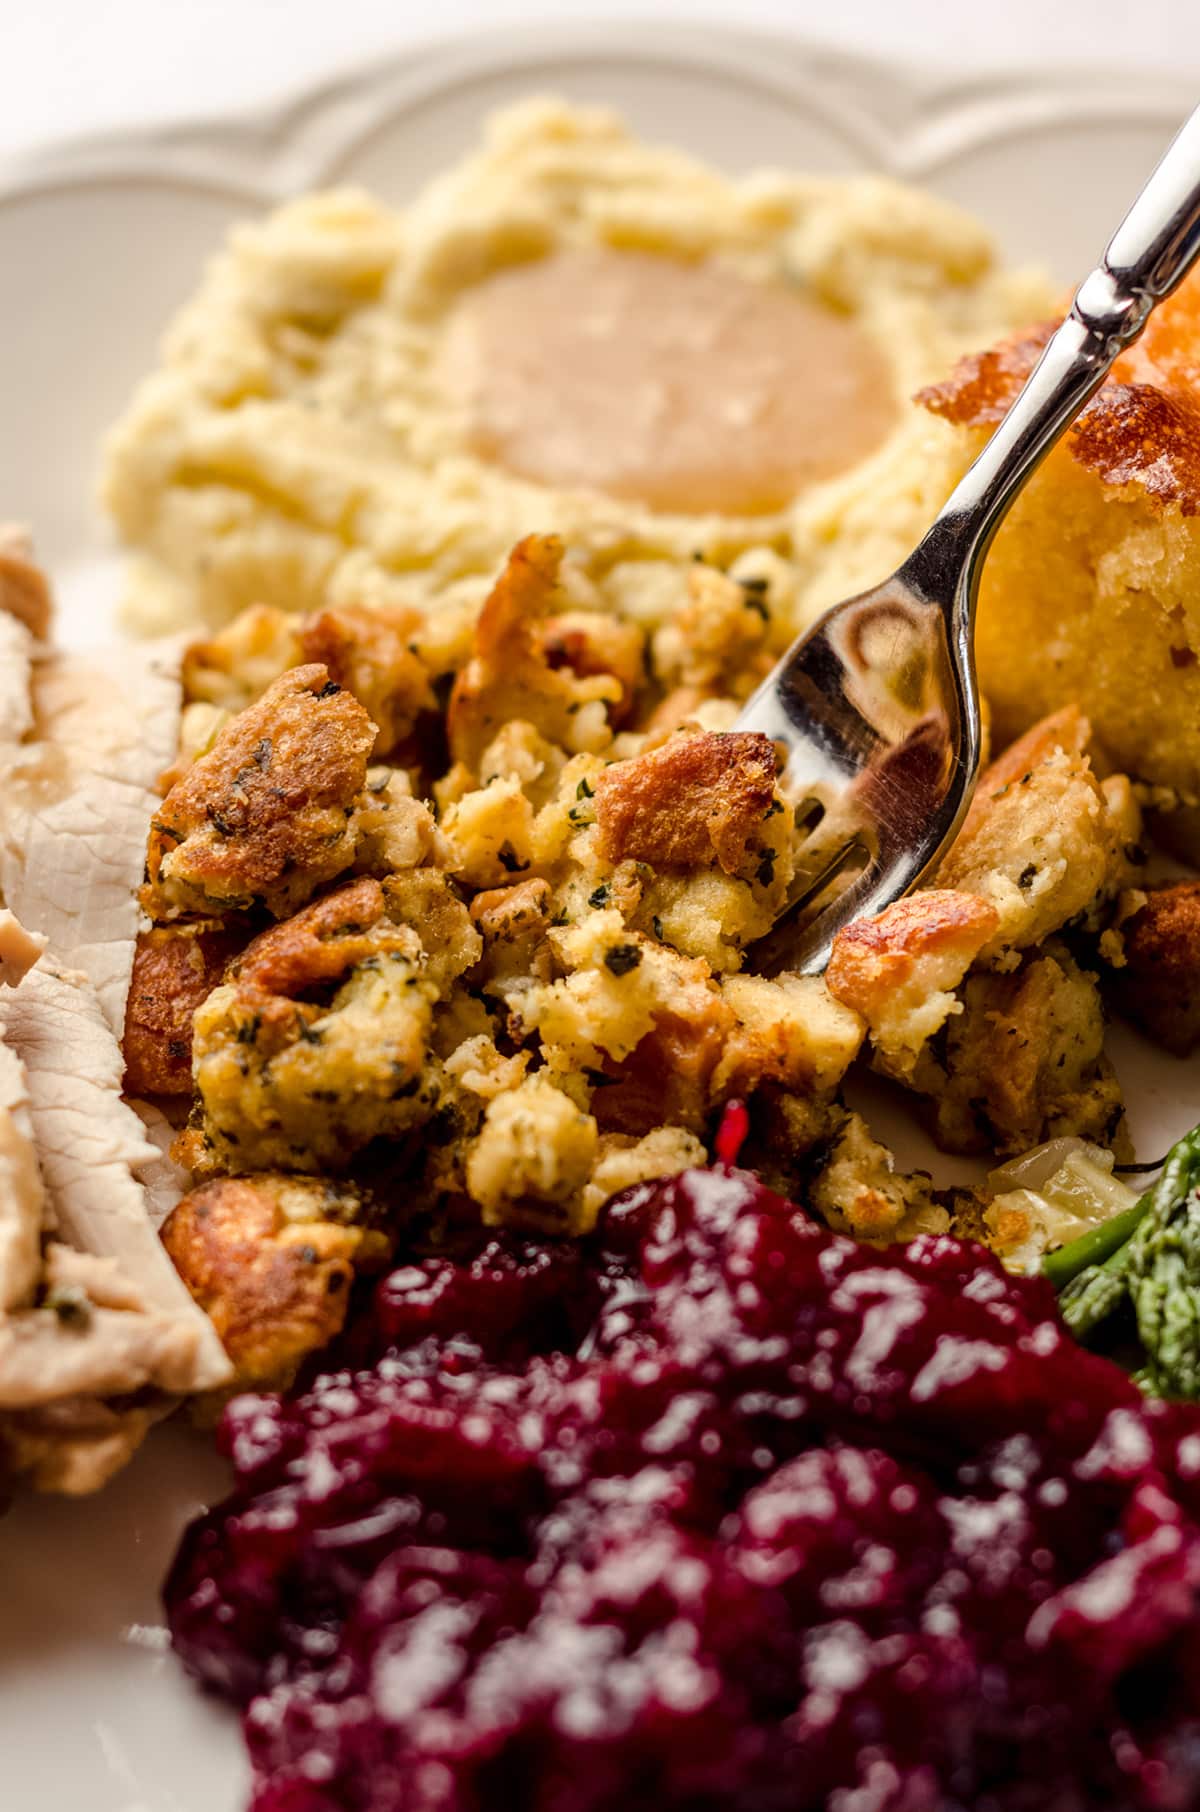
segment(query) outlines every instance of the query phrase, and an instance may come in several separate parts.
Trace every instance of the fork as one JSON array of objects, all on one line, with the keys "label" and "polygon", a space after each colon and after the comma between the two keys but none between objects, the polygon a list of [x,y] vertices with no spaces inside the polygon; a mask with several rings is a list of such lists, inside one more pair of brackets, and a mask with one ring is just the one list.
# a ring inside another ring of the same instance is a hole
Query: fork
[{"label": "fork", "polygon": [[1180,131],[1116,232],[1009,410],[908,559],[881,586],[830,608],[789,650],[741,711],[735,729],[763,732],[784,748],[780,782],[805,836],[787,906],[771,932],[756,947],[756,967],[823,973],[839,930],[856,918],[877,913],[929,877],[962,823],[977,781],[981,759],[981,715],[973,652],[973,628],[981,568],[996,530],[1026,480],[1086,405],[1117,358],[1140,334],[1153,308],[1174,290],[1200,254],[1200,107]]}]

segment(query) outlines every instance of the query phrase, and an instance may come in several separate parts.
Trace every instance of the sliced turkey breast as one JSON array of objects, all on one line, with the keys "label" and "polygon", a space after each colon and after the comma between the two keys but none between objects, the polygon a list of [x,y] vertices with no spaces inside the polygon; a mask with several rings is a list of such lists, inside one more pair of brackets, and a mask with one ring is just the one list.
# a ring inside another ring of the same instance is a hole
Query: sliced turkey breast
[{"label": "sliced turkey breast", "polygon": [[156,778],[175,754],[180,704],[177,650],[160,648],[78,656],[39,650],[32,668],[33,737],[4,753],[5,782],[0,800],[0,895],[24,922],[45,934],[56,959],[86,974],[100,997],[108,1023],[120,1034],[139,920],[136,892],[142,873],[147,823],[154,814]]},{"label": "sliced turkey breast", "polygon": [[196,1343],[190,1332],[168,1317],[94,1307],[81,1293],[77,1301],[71,1300],[66,1318],[60,1305],[18,1313],[0,1321],[0,1410],[41,1408],[75,1395],[86,1394],[101,1398],[127,1395],[148,1386],[185,1393],[194,1370]]},{"label": "sliced turkey breast", "polygon": [[[114,1260],[126,1285],[136,1292],[139,1309],[120,1311],[117,1319],[146,1321],[135,1364],[146,1372],[142,1381],[172,1392],[212,1389],[229,1379],[229,1363],[211,1323],[195,1305],[162,1246],[150,1218],[139,1169],[158,1161],[161,1153],[146,1138],[136,1112],[120,1098],[122,1058],[118,1041],[85,977],[52,967],[45,959],[0,1000],[0,1037],[25,1068],[28,1110],[47,1198],[46,1222],[60,1240],[86,1255]],[[4,1366],[5,1348],[0,1342],[0,1403],[10,1403]],[[123,1364],[132,1364],[134,1334],[123,1328]],[[96,1328],[107,1327],[102,1308],[89,1296]],[[96,1393],[138,1386],[91,1383]],[[19,1350],[10,1347],[7,1355],[15,1365]],[[65,1389],[81,1389],[82,1379]]]},{"label": "sliced turkey breast", "polygon": [[178,1198],[177,1172],[120,1094],[124,1065],[120,1041],[138,926],[137,892],[158,774],[175,755],[179,712],[178,650],[131,649],[77,658],[46,645],[50,597],[24,538],[0,528],[0,1389],[0,1467],[43,1488],[77,1493],[95,1489],[127,1460],[151,1424],[182,1395],[223,1386],[232,1374],[220,1339],[179,1278],[156,1233],[157,1224]]},{"label": "sliced turkey breast", "polygon": [[32,1303],[41,1272],[41,1235],[45,1199],[36,1155],[25,1075],[19,1059],[0,1042],[0,1328],[4,1313]]},{"label": "sliced turkey breast", "polygon": [[45,935],[58,962],[82,971],[94,985],[114,1032],[122,1028],[139,918],[136,891],[142,875],[146,825],[154,810],[157,778],[176,754],[180,706],[180,647],[173,643],[70,655],[46,642],[50,618],[49,590],[22,532],[0,526],[0,899],[25,925]]},{"label": "sliced turkey breast", "polygon": [[138,1174],[145,1191],[146,1210],[154,1227],[159,1229],[174,1208],[191,1187],[191,1176],[170,1154],[180,1126],[172,1123],[155,1103],[144,1100],[133,1100],[129,1103],[140,1119],[144,1135],[154,1150],[154,1157],[138,1167]]},{"label": "sliced turkey breast", "polygon": [[[41,1271],[41,1236],[46,1201],[36,1154],[25,1072],[18,1056],[0,1041],[0,1312],[26,1306],[33,1300]],[[45,941],[27,933],[10,911],[0,908],[0,984],[15,986],[41,954]]]},{"label": "sliced turkey breast", "polygon": [[128,1462],[155,1421],[164,1415],[162,1403],[116,1408],[92,1396],[66,1398],[43,1408],[0,1414],[0,1445],[10,1474],[18,1475],[39,1490],[80,1496],[97,1490]]}]

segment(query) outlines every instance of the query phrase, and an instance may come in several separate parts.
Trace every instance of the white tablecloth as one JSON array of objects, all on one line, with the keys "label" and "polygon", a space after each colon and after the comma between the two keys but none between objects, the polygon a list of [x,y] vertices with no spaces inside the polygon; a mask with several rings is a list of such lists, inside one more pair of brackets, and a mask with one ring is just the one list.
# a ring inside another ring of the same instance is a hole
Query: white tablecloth
[{"label": "white tablecloth", "polygon": [[1200,99],[1200,2],[1194,0],[896,0],[738,0],[642,0],[641,5],[589,0],[376,0],[0,0],[1,157],[61,136],[252,106],[380,54],[481,28],[564,19],[699,20],[786,30],[863,52],[956,71],[1086,63],[1118,69],[1195,73]]}]

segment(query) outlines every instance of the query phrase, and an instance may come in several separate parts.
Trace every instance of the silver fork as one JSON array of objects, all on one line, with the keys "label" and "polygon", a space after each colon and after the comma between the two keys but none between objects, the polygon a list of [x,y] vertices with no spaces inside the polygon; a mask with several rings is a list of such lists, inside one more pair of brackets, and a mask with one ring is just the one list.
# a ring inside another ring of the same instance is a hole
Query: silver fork
[{"label": "silver fork", "polygon": [[1017,398],[912,554],[892,577],[873,590],[834,607],[794,644],[741,712],[735,728],[763,732],[785,748],[782,784],[806,835],[787,912],[755,950],[758,965],[820,974],[828,964],[835,936],[850,920],[879,911],[929,877],[963,820],[978,777],[981,755],[980,709],[973,654],[973,627],[980,571],[993,535],[1024,482],[1098,389],[1116,357],[1136,339],[1155,305],[1174,290],[1200,253],[1200,107],[1179,133],[1115,234]]}]

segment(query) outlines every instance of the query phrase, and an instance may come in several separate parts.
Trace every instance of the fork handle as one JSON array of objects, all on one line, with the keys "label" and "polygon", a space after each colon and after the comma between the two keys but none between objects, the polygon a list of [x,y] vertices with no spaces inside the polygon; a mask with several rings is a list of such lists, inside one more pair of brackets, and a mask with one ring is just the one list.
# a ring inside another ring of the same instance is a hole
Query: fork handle
[{"label": "fork handle", "polygon": [[1154,306],[1174,290],[1200,254],[1200,111],[1198,107],[1182,128],[1114,234],[1100,262],[1078,288],[1070,310],[1010,408],[901,571],[903,577],[930,598],[955,598],[950,629],[969,660],[979,569],[995,531],[1029,474],[1062,436],[1103,381],[1116,357],[1136,340]]}]

